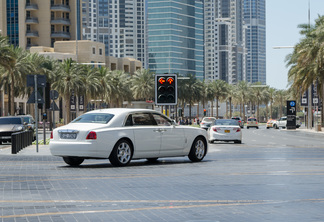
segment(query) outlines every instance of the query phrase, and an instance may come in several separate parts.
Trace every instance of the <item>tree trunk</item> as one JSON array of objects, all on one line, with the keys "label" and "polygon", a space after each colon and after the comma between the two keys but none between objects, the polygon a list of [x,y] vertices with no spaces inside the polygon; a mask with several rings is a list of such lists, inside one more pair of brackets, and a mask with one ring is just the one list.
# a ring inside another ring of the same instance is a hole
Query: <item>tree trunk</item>
[{"label": "tree trunk", "polygon": [[[11,110],[10,111],[10,115],[13,116],[15,115],[14,98],[15,98],[14,93],[14,80],[15,82],[14,74],[10,71],[11,78],[12,82],[11,80],[10,91],[11,95],[9,96],[11,97],[10,106]],[[36,91],[35,93],[37,93]]]},{"label": "tree trunk", "polygon": [[65,103],[66,117],[66,121],[65,119],[64,124],[66,124],[70,123],[71,119],[70,103],[70,99],[71,95],[68,93],[65,98]]},{"label": "tree trunk", "polygon": [[211,116],[214,116],[213,110],[213,106],[214,98],[211,103]]},{"label": "tree trunk", "polygon": [[218,108],[218,102],[219,100],[218,99],[220,98],[216,97],[216,119],[220,118],[219,117]]},{"label": "tree trunk", "polygon": [[232,99],[230,96],[229,100],[229,104],[230,108],[229,106],[230,110],[230,114],[229,118],[233,117],[232,116]]}]

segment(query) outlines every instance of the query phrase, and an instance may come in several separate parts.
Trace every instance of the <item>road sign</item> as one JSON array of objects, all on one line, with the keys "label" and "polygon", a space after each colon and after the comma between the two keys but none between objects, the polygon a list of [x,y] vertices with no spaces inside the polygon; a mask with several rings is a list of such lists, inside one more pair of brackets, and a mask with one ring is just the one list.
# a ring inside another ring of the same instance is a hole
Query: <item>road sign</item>
[{"label": "road sign", "polygon": [[296,101],[287,101],[287,129],[296,129]]},{"label": "road sign", "polygon": [[[27,103],[36,103],[35,98],[35,91],[33,91],[28,100]],[[44,100],[38,91],[37,92],[37,103],[39,104],[43,104],[44,102]]]},{"label": "road sign", "polygon": [[59,109],[56,103],[54,101],[51,103],[50,110],[59,111]]},{"label": "road sign", "polygon": [[58,91],[54,90],[51,90],[50,93],[50,99],[52,100],[56,100],[59,96],[59,95]]},{"label": "road sign", "polygon": [[[37,86],[44,87],[46,86],[46,76],[44,75],[36,75],[37,80]],[[27,75],[27,87],[34,87],[35,85],[35,79],[34,77],[35,75]]]},{"label": "road sign", "polygon": [[175,74],[156,74],[155,77],[155,103],[158,105],[177,105],[177,75]]}]

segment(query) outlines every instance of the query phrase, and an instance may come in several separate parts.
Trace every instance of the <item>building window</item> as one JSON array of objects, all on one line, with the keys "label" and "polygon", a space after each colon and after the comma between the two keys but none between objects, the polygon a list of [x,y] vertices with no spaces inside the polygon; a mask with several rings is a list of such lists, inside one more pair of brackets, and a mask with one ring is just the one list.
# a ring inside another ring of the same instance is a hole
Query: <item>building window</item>
[{"label": "building window", "polygon": [[92,49],[93,54],[96,54],[96,51],[94,47]]}]

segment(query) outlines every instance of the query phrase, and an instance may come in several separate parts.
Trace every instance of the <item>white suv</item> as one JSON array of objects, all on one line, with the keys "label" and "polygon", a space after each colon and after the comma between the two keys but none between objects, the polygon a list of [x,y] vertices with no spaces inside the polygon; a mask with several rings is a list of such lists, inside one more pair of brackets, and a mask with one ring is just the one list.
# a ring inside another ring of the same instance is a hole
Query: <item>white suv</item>
[{"label": "white suv", "polygon": [[[281,127],[281,128],[285,129],[287,126],[287,116],[284,116],[282,117],[273,124],[273,128],[278,129]],[[299,116],[296,116],[296,128],[299,128],[301,126],[301,122]]]}]

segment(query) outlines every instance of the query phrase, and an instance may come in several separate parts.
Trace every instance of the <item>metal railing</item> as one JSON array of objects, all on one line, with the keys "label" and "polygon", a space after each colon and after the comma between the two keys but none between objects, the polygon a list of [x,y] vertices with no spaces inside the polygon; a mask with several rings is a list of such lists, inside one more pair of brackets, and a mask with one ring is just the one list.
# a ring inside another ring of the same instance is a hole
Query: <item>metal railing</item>
[{"label": "metal railing", "polygon": [[33,131],[30,130],[26,131],[11,134],[12,154],[16,154],[24,148],[32,144],[33,140]]}]

